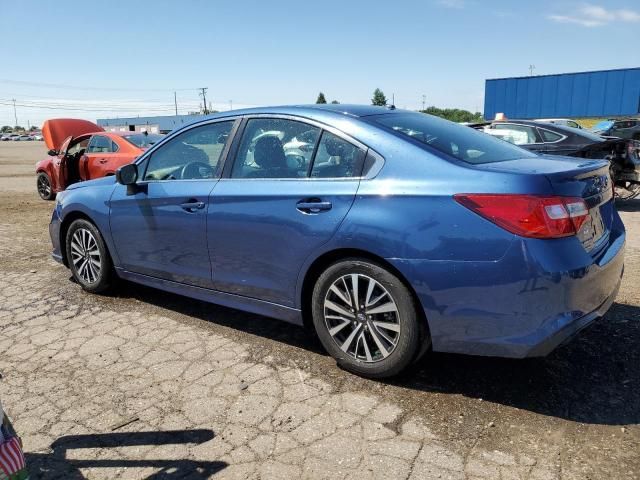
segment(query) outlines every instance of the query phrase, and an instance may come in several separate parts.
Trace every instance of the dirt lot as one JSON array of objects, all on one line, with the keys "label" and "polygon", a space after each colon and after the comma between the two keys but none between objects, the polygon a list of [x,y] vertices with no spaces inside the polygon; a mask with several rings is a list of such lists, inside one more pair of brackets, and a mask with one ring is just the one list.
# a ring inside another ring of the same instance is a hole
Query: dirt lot
[{"label": "dirt lot", "polygon": [[83,293],[64,268],[51,260],[47,226],[53,204],[37,198],[32,164],[45,154],[42,142],[0,143],[0,310],[0,398],[22,436],[33,478],[62,479],[276,478],[495,479],[640,479],[640,202],[620,208],[628,230],[626,273],[618,299],[607,316],[572,342],[545,359],[518,361],[432,354],[404,376],[387,383],[364,380],[339,370],[310,334],[280,322],[128,284],[107,298]]}]

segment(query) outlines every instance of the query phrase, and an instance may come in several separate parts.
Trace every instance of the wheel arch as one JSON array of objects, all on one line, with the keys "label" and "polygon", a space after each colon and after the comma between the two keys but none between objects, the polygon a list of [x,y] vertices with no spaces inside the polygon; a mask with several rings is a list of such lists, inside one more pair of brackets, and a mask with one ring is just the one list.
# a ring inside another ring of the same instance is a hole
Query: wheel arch
[{"label": "wheel arch", "polygon": [[[60,252],[62,257],[63,263],[66,267],[69,267],[66,248],[66,240],[67,232],[70,226],[75,220],[82,219],[87,221],[94,225],[104,240],[104,235],[95,221],[90,216],[83,212],[78,210],[67,213],[62,221],[60,227]],[[111,255],[108,249],[108,246],[105,241],[105,247],[109,255]]]},{"label": "wheel arch", "polygon": [[421,328],[423,329],[423,339],[430,334],[428,320],[416,291],[403,274],[393,265],[384,258],[365,250],[353,248],[342,248],[325,252],[313,261],[305,273],[300,292],[300,303],[302,314],[303,323],[305,327],[313,330],[311,314],[311,300],[315,281],[324,270],[330,265],[338,261],[350,258],[360,258],[371,261],[385,268],[400,279],[400,280],[410,293],[416,306]]}]

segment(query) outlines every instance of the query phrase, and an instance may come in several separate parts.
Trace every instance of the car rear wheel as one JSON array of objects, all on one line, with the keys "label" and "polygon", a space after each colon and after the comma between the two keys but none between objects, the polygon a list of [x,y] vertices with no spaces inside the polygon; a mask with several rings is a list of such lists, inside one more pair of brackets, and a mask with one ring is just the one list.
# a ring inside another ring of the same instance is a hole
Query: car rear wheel
[{"label": "car rear wheel", "polygon": [[356,374],[372,378],[383,378],[398,374],[418,356],[422,342],[428,341],[422,335],[415,303],[411,294],[402,281],[384,267],[362,259],[346,259],[329,266],[316,282],[312,297],[313,322],[319,338],[325,348],[337,361],[340,366]]},{"label": "car rear wheel", "polygon": [[93,293],[105,292],[112,284],[113,276],[113,267],[112,262],[101,235],[95,225],[85,219],[78,219],[71,224],[66,235],[66,251],[68,263],[74,278],[84,290]]},{"label": "car rear wheel", "polygon": [[55,194],[53,191],[51,180],[49,176],[45,172],[40,172],[37,176],[37,190],[40,197],[45,200],[52,200],[55,198]]}]

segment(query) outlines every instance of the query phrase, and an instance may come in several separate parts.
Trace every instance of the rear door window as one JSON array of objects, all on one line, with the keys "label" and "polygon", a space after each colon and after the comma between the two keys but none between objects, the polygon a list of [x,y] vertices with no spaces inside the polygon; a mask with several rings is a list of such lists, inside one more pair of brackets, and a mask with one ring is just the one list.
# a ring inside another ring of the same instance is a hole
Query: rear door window
[{"label": "rear door window", "polygon": [[94,135],[91,140],[87,149],[87,153],[113,153],[112,143],[111,139],[101,135]]},{"label": "rear door window", "polygon": [[311,173],[311,178],[339,178],[356,177],[360,176],[362,171],[365,155],[364,151],[343,139],[329,132],[324,131],[321,138],[313,163],[313,167]]},{"label": "rear door window", "polygon": [[298,121],[279,118],[254,118],[247,122],[233,167],[231,178],[300,178],[307,177],[313,154],[320,132],[320,128]]}]

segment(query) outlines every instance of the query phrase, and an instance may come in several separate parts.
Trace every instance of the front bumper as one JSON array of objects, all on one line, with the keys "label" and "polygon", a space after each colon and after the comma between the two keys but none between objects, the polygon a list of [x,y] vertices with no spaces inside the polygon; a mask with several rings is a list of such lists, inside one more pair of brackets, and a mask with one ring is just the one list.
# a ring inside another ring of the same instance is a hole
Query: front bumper
[{"label": "front bumper", "polygon": [[53,259],[60,263],[64,264],[64,260],[62,252],[61,242],[60,235],[61,221],[59,207],[58,202],[52,214],[52,217],[49,226],[49,232],[51,240],[52,246],[52,251],[51,255]]}]

